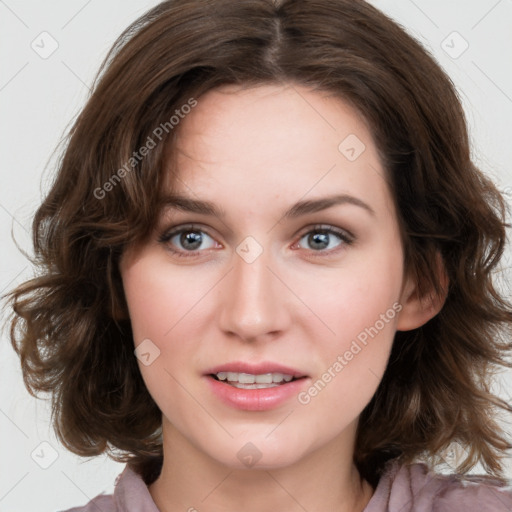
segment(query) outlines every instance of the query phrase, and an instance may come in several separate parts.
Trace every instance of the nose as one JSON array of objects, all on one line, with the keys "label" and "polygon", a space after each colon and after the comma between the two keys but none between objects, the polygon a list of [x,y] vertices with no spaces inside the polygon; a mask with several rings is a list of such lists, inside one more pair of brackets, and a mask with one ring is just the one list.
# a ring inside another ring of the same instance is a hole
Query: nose
[{"label": "nose", "polygon": [[222,286],[218,291],[220,298],[219,326],[223,332],[243,340],[254,342],[259,340],[274,339],[288,327],[290,318],[290,295],[286,288],[278,277],[278,269],[268,253],[265,251],[253,261],[247,260],[235,253],[233,257],[233,268],[223,281]]}]

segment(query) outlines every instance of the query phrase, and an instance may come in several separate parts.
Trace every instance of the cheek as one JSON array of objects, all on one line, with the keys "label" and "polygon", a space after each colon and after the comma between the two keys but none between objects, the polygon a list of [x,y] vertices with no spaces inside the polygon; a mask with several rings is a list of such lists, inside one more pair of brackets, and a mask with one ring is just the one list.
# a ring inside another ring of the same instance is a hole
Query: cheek
[{"label": "cheek", "polygon": [[138,364],[147,388],[161,409],[180,410],[180,401],[174,398],[181,396],[179,383],[183,380],[182,373],[197,355],[197,348],[200,341],[200,318],[205,315],[203,298],[208,290],[208,279],[199,279],[196,271],[184,272],[182,268],[178,271],[159,258],[142,258],[123,270],[123,284],[130,317],[134,341],[134,349],[149,351],[151,355],[150,365],[140,358]]},{"label": "cheek", "polygon": [[368,306],[367,316],[371,321],[354,320],[349,311],[345,312],[345,322],[338,322],[338,335],[334,344],[320,340],[321,345],[316,349],[323,354],[319,372],[312,380],[311,385],[298,399],[301,404],[312,404],[316,410],[322,411],[322,422],[337,425],[341,417],[350,419],[358,417],[374,395],[386,369],[394,338],[397,309],[396,304],[386,309],[380,318],[380,308],[373,308],[377,315],[371,313],[372,308]]},{"label": "cheek", "polygon": [[300,288],[305,301],[318,318],[332,331],[326,337],[336,349],[341,349],[353,339],[359,336],[364,342],[365,332],[375,327],[384,334],[389,335],[388,331],[392,330],[397,311],[402,279],[402,269],[399,264],[390,262],[386,265],[376,265],[374,261],[362,261],[355,265],[348,265],[343,269],[338,269],[333,273],[315,276],[315,282],[311,284],[310,279],[303,278]]},{"label": "cheek", "polygon": [[330,329],[331,333],[324,329],[326,336],[316,336],[317,343],[315,350],[321,354],[321,369],[310,395],[331,410],[329,404],[333,405],[332,414],[341,409],[357,414],[372,397],[381,379],[387,365],[395,333],[398,314],[402,307],[399,302],[402,274],[402,268],[398,260],[391,257],[386,262],[382,258],[378,264],[373,260],[361,261],[356,265],[346,266],[350,271],[341,271],[318,281],[316,291],[308,296],[308,305]]},{"label": "cheek", "polygon": [[140,261],[125,271],[123,278],[124,287],[134,336],[135,344],[139,343],[142,339],[149,338],[162,350],[166,350],[169,345],[168,341],[183,324],[188,324],[200,308],[198,304],[204,296],[208,288],[205,284],[205,280],[198,278],[197,273],[193,274],[181,271],[177,272],[163,262],[148,259],[147,261]]},{"label": "cheek", "polygon": [[139,355],[138,360],[139,368],[148,391],[164,414],[174,411],[178,416],[183,413],[181,407],[179,382],[182,380],[178,370],[184,365],[180,362],[190,357],[185,351],[192,351],[192,347],[181,339],[187,331],[187,324],[190,320],[190,308],[197,300],[198,291],[187,285],[182,273],[170,273],[169,266],[155,258],[142,258],[123,270],[123,284],[133,332],[134,346],[140,354],[149,353],[148,361]]}]

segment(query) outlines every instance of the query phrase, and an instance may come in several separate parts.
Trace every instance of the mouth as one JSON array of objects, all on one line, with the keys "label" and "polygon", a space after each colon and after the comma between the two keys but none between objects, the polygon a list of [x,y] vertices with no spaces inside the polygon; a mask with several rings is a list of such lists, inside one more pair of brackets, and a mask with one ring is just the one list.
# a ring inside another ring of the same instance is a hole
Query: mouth
[{"label": "mouth", "polygon": [[309,376],[297,369],[272,362],[264,362],[256,364],[238,361],[237,361],[210,368],[203,374],[213,395],[229,406],[238,409],[248,411],[264,411],[276,408],[292,399],[309,383]]},{"label": "mouth", "polygon": [[250,390],[255,389],[267,389],[282,386],[294,381],[305,378],[305,376],[296,377],[291,374],[279,372],[271,372],[258,374],[226,371],[220,371],[220,372],[208,374],[208,376],[218,381],[239,389],[246,389]]}]

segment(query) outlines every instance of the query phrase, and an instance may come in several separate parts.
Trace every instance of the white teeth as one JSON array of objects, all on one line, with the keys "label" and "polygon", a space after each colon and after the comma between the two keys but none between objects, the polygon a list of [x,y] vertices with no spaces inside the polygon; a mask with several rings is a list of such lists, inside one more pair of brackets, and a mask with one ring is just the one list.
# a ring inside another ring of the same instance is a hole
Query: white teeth
[{"label": "white teeth", "polygon": [[256,383],[250,384],[245,384],[233,382],[228,383],[234,387],[242,389],[264,389],[273,387],[277,387],[280,385],[275,383],[265,384],[260,384]]},{"label": "white teeth", "polygon": [[239,373],[238,376],[238,382],[244,384],[253,384],[255,381],[257,377],[255,375],[244,373]]},{"label": "white teeth", "polygon": [[[230,372],[218,372],[216,375],[219,380],[224,381],[228,381],[229,383],[250,384],[261,384],[265,387],[270,384],[278,384],[283,382],[289,382],[293,379],[292,375],[280,373],[278,372],[254,375],[254,374]],[[254,389],[259,389],[255,387]]]},{"label": "white teeth", "polygon": [[[259,384],[271,384],[273,381],[273,377],[272,373],[268,373],[266,374],[262,374],[255,376],[255,382]],[[280,381],[275,381],[278,382]]]}]

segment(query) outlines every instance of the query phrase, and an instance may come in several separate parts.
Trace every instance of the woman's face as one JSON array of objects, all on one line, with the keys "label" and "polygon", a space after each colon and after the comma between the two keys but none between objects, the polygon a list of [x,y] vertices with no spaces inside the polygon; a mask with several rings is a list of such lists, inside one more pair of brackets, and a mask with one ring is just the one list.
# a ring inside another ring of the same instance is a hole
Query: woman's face
[{"label": "woman's face", "polygon": [[395,334],[406,312],[401,303],[407,288],[403,280],[403,255],[395,207],[384,178],[384,171],[368,129],[355,111],[338,99],[301,87],[262,86],[246,91],[225,86],[201,97],[196,107],[180,121],[175,185],[169,202],[152,237],[145,245],[122,255],[121,270],[140,368],[148,390],[163,413],[164,440],[188,447],[230,467],[283,467],[320,451],[352,454],[358,417],[373,396],[385,370]]}]

